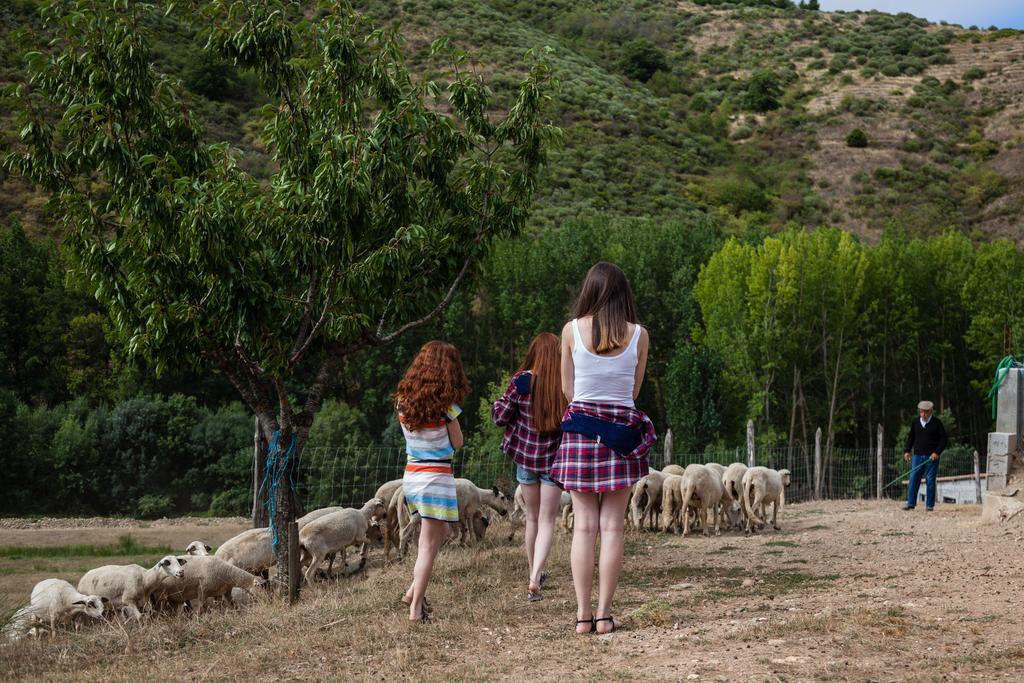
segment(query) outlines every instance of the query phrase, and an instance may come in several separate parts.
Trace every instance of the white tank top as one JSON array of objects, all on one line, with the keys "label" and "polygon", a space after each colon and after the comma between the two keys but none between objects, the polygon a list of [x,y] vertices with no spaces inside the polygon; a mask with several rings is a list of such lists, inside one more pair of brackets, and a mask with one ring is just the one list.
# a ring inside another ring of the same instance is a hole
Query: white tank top
[{"label": "white tank top", "polygon": [[621,405],[635,407],[633,393],[638,356],[637,347],[641,328],[639,324],[635,325],[634,333],[624,351],[614,356],[599,356],[588,350],[581,336],[577,319],[573,319],[571,323],[574,337],[574,348],[572,354],[574,369],[574,392],[573,401],[583,401]]}]

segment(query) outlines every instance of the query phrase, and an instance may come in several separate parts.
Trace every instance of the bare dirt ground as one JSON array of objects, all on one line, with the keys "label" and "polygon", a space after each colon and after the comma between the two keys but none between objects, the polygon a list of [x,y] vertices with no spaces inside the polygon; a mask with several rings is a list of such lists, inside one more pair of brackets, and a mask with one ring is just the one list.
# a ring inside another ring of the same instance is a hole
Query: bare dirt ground
[{"label": "bare dirt ground", "polygon": [[486,542],[475,548],[451,547],[441,551],[430,593],[438,617],[431,625],[411,626],[397,600],[411,573],[411,560],[380,569],[379,550],[372,557],[375,571],[307,589],[299,605],[287,609],[273,598],[241,611],[208,611],[200,616],[158,617],[140,626],[101,625],[54,639],[0,646],[0,678],[169,679],[443,680],[602,679],[757,681],[1021,680],[1024,675],[1024,585],[1024,555],[1020,551],[1024,526],[981,526],[978,507],[942,505],[933,513],[900,511],[894,502],[840,501],[789,506],[781,519],[782,530],[746,538],[731,531],[713,539],[630,532],[627,538],[627,559],[615,604],[628,627],[608,636],[575,636],[570,629],[575,607],[568,564],[568,537],[559,533],[550,564],[552,578],[540,603],[525,602],[525,563],[518,548],[504,540],[508,527],[495,524]]}]

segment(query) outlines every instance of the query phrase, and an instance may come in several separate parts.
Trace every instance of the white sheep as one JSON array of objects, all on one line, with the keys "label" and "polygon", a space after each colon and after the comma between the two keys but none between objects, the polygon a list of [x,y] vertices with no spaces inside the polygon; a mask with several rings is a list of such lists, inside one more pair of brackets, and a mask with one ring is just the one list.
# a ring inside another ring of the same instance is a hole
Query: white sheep
[{"label": "white sheep", "polygon": [[217,548],[214,556],[246,571],[267,578],[270,568],[276,565],[277,560],[272,543],[272,530],[267,527],[261,527],[246,530],[227,540]]},{"label": "white sheep", "polygon": [[378,498],[372,498],[360,509],[347,508],[324,516],[309,523],[299,533],[299,542],[301,554],[300,563],[307,567],[305,577],[307,583],[312,583],[319,565],[330,555],[356,543],[362,544],[360,568],[365,565],[369,542],[367,532],[371,525],[379,525],[379,520],[385,518],[387,509],[385,502]]},{"label": "white sheep", "polygon": [[79,616],[95,619],[101,618],[108,599],[98,595],[88,595],[81,593],[65,580],[52,578],[37,583],[32,590],[29,604],[17,611],[3,629],[5,636],[12,640],[20,639],[30,632],[37,632],[38,627],[47,627],[52,639],[57,627]]},{"label": "white sheep", "polygon": [[386,521],[383,525],[383,534],[385,562],[390,562],[391,549],[397,547],[399,540],[399,532],[397,508],[393,504],[396,498],[395,494],[402,489],[403,479],[399,478],[382,484],[373,496],[385,501],[388,505]]},{"label": "white sheep", "polygon": [[168,554],[148,570],[139,565],[106,565],[88,571],[78,582],[78,592],[99,595],[108,601],[107,606],[114,609],[123,609],[130,618],[141,619],[141,610],[150,608],[150,595],[157,589],[162,576],[182,578],[185,572],[184,567],[187,561]]},{"label": "white sheep", "polygon": [[331,507],[320,508],[312,511],[301,517],[296,520],[298,530],[300,530],[308,523],[328,514],[345,509],[343,506],[329,506]]},{"label": "white sheep", "polygon": [[677,464],[670,464],[662,468],[661,472],[666,475],[675,475],[682,476],[684,469],[683,467]]},{"label": "white sheep", "polygon": [[724,486],[720,477],[715,470],[699,463],[686,466],[680,482],[682,512],[684,516],[683,536],[688,535],[690,528],[690,516],[688,512],[690,508],[695,509],[701,525],[703,536],[710,536],[710,528],[708,524],[707,513],[709,509],[713,512],[715,534],[720,535],[719,508],[723,496]]},{"label": "white sheep", "polygon": [[502,492],[495,486],[490,489],[481,488],[469,479],[461,478],[455,480],[457,500],[460,523],[460,538],[465,544],[465,539],[472,536],[468,522],[473,519],[475,512],[485,505],[492,508],[502,516],[506,516],[511,506],[507,495]]},{"label": "white sheep", "polygon": [[726,493],[731,501],[726,511],[730,526],[739,529],[745,524],[746,515],[742,501],[743,495],[742,482],[743,476],[748,468],[744,463],[734,462],[727,467],[722,478]]},{"label": "white sheep", "polygon": [[196,540],[188,544],[188,545],[185,549],[185,554],[191,556],[208,556],[213,548],[210,545],[204,541],[200,540]]},{"label": "white sheep", "polygon": [[668,474],[663,477],[662,486],[660,527],[662,532],[666,532],[673,528],[679,530],[682,526],[681,513],[685,512],[682,508],[682,492],[681,488],[682,476],[677,474]]},{"label": "white sheep", "polygon": [[[522,485],[518,485],[514,492],[512,508],[509,513],[508,518],[511,527],[508,540],[512,542],[516,528],[520,527],[525,525],[526,513],[526,503],[522,488]],[[562,490],[561,492],[558,511],[560,515],[564,517],[570,515],[572,502],[570,492]]]},{"label": "white sheep", "polygon": [[746,531],[747,536],[751,533],[754,524],[761,526],[766,525],[766,506],[770,502],[773,506],[772,525],[775,530],[780,530],[777,523],[778,511],[784,506],[785,494],[785,487],[790,484],[790,470],[775,470],[759,466],[748,469],[742,478],[743,495],[742,502],[747,516]]},{"label": "white sheep", "polygon": [[151,599],[153,603],[179,609],[188,603],[199,612],[207,599],[224,598],[231,604],[233,589],[238,588],[248,591],[263,584],[263,580],[217,556],[192,556],[188,558],[179,557],[178,561],[187,561],[187,568],[182,577],[164,575],[159,577],[157,586],[152,593]]},{"label": "white sheep", "polygon": [[662,472],[655,470],[650,470],[648,474],[643,477],[634,485],[630,503],[630,509],[632,526],[637,529],[642,529],[646,521],[649,529],[653,530],[657,528],[659,512],[662,500],[662,488],[665,476]]}]

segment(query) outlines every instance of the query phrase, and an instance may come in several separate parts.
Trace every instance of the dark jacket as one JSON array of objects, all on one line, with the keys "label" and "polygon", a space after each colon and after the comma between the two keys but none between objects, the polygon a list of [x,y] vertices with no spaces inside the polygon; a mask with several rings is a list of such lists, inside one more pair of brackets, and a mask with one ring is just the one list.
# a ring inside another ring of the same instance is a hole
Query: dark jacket
[{"label": "dark jacket", "polygon": [[946,431],[941,421],[934,414],[923,428],[918,417],[913,420],[904,451],[914,454],[927,455],[934,453],[941,454],[946,447],[948,440]]}]

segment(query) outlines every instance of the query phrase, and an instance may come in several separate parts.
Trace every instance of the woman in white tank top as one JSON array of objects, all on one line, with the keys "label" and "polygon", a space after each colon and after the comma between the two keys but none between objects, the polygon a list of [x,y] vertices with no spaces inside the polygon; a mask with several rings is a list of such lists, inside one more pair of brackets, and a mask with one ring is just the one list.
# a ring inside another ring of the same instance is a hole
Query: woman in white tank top
[{"label": "woman in white tank top", "polygon": [[[562,386],[569,404],[563,424],[563,438],[550,473],[572,495],[574,519],[571,562],[577,605],[576,633],[607,633],[619,625],[611,615],[611,604],[622,565],[624,519],[631,487],[649,471],[646,453],[655,437],[653,423],[633,405],[644,378],[649,341],[647,331],[638,324],[632,293],[624,272],[613,264],[602,262],[589,269],[571,320],[562,330]],[[591,607],[595,546],[599,535],[601,540],[599,597],[596,611]]]}]

